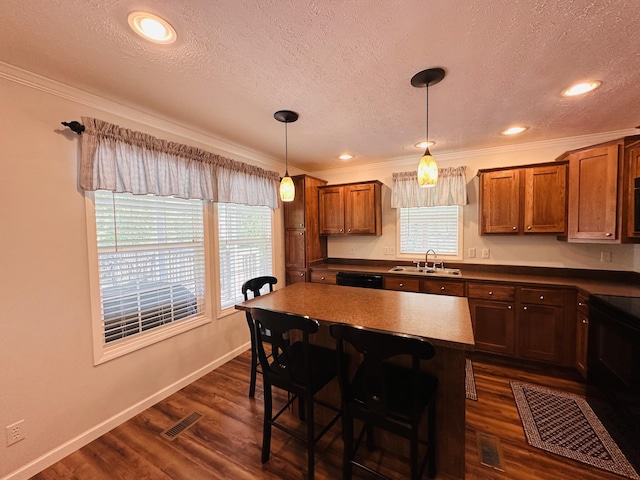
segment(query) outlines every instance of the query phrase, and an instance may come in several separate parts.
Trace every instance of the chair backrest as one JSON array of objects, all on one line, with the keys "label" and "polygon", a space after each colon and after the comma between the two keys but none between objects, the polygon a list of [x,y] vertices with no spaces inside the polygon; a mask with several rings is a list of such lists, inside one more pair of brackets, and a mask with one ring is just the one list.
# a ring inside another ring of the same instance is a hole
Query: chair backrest
[{"label": "chair backrest", "polygon": [[[411,359],[411,370],[412,394],[415,400],[420,396],[419,389],[421,360],[428,360],[434,357],[435,351],[431,343],[419,337],[381,332],[364,328],[341,324],[331,324],[330,333],[337,341],[337,348],[340,365],[339,372],[339,378],[344,402],[352,402],[356,396],[351,385],[344,354],[344,342],[351,344],[363,357],[360,372],[364,377],[360,386],[364,386],[364,391],[359,391],[357,397],[364,402],[371,412],[381,417],[386,417],[389,395],[393,395],[388,386],[384,368],[384,361],[399,355],[409,355]],[[409,415],[419,412],[405,412]],[[413,401],[412,405],[417,405],[417,401]]]},{"label": "chair backrest", "polygon": [[[251,308],[251,315],[256,324],[257,351],[263,373],[263,377],[271,384],[293,391],[296,387],[309,385],[311,381],[309,377],[310,366],[309,349],[309,335],[317,332],[319,328],[319,322],[308,317],[288,313],[276,312],[259,308]],[[292,330],[299,330],[302,334],[302,340],[296,346],[292,346],[290,339]],[[272,360],[270,364],[262,340],[266,340],[272,345]],[[270,337],[266,339],[263,338],[265,329],[270,333]],[[291,356],[295,349],[295,356]]]},{"label": "chair backrest", "polygon": [[273,292],[273,285],[277,284],[278,281],[276,277],[272,276],[262,276],[253,278],[245,282],[242,286],[242,292],[245,301],[249,299],[249,292],[251,292],[252,296],[256,297],[261,295],[260,291],[265,285],[269,284],[269,292]]}]

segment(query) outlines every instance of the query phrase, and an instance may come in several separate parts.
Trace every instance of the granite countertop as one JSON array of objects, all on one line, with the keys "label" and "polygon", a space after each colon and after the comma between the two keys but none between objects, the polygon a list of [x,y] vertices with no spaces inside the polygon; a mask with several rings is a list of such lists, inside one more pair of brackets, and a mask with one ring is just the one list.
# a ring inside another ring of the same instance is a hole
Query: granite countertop
[{"label": "granite countertop", "polygon": [[[492,266],[456,264],[452,265],[461,270],[461,275],[456,277],[411,275],[413,277],[432,279],[437,279],[443,281],[456,280],[506,283],[510,284],[523,283],[542,286],[549,285],[561,287],[577,288],[588,294],[598,294],[640,297],[640,275],[632,272],[596,272],[588,270],[564,269],[526,267]],[[368,264],[366,260],[360,265],[350,260],[344,263],[334,260],[330,263],[322,263],[311,266],[313,271],[325,271],[336,272],[341,271],[362,272],[394,275],[387,271],[395,265],[376,265]],[[399,274],[406,277],[408,274]]]}]

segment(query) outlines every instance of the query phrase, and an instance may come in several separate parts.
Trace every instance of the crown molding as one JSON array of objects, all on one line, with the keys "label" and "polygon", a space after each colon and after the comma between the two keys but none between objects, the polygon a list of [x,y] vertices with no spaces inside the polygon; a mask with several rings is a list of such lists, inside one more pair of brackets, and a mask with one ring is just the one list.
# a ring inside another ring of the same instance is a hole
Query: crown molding
[{"label": "crown molding", "polygon": [[262,167],[271,169],[284,170],[284,164],[281,160],[269,157],[240,145],[232,143],[206,132],[200,131],[176,122],[171,121],[76,88],[0,61],[0,78],[52,95],[111,114],[123,117],[145,125],[175,134],[211,147],[218,154],[231,157],[237,156],[255,163]]}]

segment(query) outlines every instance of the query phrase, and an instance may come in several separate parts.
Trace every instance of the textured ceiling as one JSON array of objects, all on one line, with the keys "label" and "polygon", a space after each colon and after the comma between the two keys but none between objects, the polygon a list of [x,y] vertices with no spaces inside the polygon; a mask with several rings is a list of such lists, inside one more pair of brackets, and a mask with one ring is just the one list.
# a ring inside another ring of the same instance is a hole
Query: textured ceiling
[{"label": "textured ceiling", "polygon": [[[309,172],[344,165],[336,157],[347,150],[357,156],[351,163],[368,163],[421,154],[413,145],[425,136],[425,90],[411,87],[410,79],[418,70],[442,66],[447,73],[443,81],[429,89],[429,137],[436,141],[433,154],[628,129],[640,125],[640,2],[636,0],[221,0],[28,0],[1,0],[0,61],[150,113],[278,159],[284,159],[284,127],[272,117],[280,109],[296,110],[301,118],[289,127],[289,162]],[[178,41],[166,46],[146,42],[129,29],[126,16],[133,10],[147,10],[168,20],[178,32]],[[582,97],[562,98],[561,90],[585,78],[603,81],[601,88]],[[531,128],[517,137],[504,137],[500,132],[517,123]]]}]

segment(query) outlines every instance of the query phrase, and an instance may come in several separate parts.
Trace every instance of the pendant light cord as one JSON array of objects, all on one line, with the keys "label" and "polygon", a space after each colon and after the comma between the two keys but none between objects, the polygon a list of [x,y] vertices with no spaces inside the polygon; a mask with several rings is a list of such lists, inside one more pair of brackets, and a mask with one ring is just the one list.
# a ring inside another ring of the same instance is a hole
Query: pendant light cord
[{"label": "pendant light cord", "polygon": [[285,176],[287,177],[289,176],[288,171],[288,131],[287,126],[288,128],[288,122],[285,122],[285,163],[286,161],[285,170]]},{"label": "pendant light cord", "polygon": [[428,134],[429,112],[429,95],[428,93],[429,85],[427,81],[426,88],[426,146],[425,155],[430,154],[429,149],[429,138]]}]

